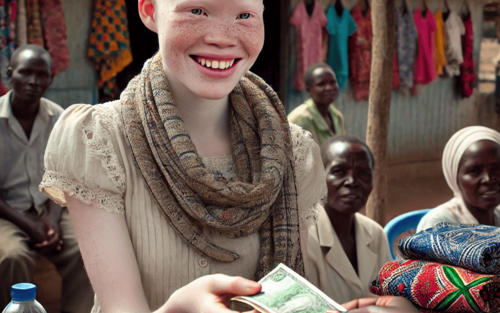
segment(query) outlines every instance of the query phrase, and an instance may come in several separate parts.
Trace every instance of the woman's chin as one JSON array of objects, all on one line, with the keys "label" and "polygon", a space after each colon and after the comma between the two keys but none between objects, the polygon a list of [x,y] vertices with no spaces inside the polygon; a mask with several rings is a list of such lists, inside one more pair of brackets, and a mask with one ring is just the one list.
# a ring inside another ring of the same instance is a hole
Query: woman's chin
[{"label": "woman's chin", "polygon": [[235,86],[218,86],[214,88],[213,84],[209,85],[211,86],[203,87],[197,86],[193,86],[192,91],[197,97],[210,100],[216,100],[221,99],[227,96],[231,93]]}]

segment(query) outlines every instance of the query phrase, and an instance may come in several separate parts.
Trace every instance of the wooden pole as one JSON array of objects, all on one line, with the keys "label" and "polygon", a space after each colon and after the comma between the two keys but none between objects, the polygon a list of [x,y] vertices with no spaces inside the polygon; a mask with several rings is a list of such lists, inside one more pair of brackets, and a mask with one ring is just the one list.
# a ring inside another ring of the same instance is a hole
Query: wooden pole
[{"label": "wooden pole", "polygon": [[393,60],[395,48],[395,19],[394,14],[395,0],[373,0],[371,14],[373,30],[372,62],[371,67],[369,103],[368,118],[366,139],[367,143],[372,151],[375,161],[375,167],[373,173],[373,178],[374,188],[366,206],[366,215],[382,225],[385,225],[385,209],[387,201],[386,159],[387,153],[388,126],[391,96],[393,80]]}]

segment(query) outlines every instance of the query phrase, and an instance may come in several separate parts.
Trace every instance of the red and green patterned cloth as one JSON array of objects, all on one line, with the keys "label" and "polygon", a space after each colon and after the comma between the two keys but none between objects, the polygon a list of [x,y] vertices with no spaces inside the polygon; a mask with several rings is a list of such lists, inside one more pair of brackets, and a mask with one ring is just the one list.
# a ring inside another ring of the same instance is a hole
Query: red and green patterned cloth
[{"label": "red and green patterned cloth", "polygon": [[475,312],[500,312],[500,277],[477,273],[463,268],[420,260],[390,261],[384,265],[375,281],[373,281],[370,290],[373,294],[382,295],[402,296],[408,299],[423,312],[454,312],[458,313]]},{"label": "red and green patterned cloth", "polygon": [[130,46],[129,34],[127,24],[127,14],[126,5],[124,0],[95,0],[89,40],[88,56],[94,64],[95,67],[98,72],[98,85],[106,95],[117,96],[117,91],[115,80],[116,75],[132,62],[132,56]]}]

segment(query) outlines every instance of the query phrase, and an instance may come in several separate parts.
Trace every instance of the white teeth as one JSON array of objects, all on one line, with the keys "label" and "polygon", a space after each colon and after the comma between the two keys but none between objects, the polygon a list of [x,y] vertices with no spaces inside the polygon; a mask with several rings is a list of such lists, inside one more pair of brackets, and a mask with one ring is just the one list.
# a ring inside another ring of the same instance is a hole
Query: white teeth
[{"label": "white teeth", "polygon": [[197,58],[198,63],[202,65],[203,66],[214,69],[218,69],[222,70],[227,69],[233,66],[235,62],[235,60],[234,59],[230,61],[222,61],[214,60],[212,61],[197,57],[196,60]]}]

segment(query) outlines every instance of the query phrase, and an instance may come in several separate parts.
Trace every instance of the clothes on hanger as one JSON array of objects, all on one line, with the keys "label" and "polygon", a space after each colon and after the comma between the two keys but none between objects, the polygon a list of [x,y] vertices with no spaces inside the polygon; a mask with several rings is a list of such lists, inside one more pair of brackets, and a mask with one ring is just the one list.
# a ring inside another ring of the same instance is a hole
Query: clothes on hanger
[{"label": "clothes on hanger", "polygon": [[473,89],[476,78],[474,65],[473,52],[473,28],[471,16],[469,13],[468,17],[463,21],[465,29],[465,34],[462,39],[462,43],[464,56],[464,61],[461,67],[461,76],[460,80],[461,86],[462,96],[466,98],[470,97],[473,93]]},{"label": "clothes on hanger", "polygon": [[437,75],[442,75],[444,72],[444,66],[448,63],[445,56],[444,43],[444,23],[442,13],[439,9],[434,15],[435,20],[436,24],[435,43],[435,55],[436,69]]},{"label": "clothes on hanger", "polygon": [[399,90],[409,89],[413,87],[414,77],[414,68],[417,49],[417,43],[418,33],[412,15],[408,10],[406,5],[405,0],[402,0],[402,4],[395,9],[396,35],[396,45],[397,57],[399,72]]},{"label": "clothes on hanger", "polygon": [[42,24],[44,31],[44,36],[46,47],[52,58],[52,65],[51,72],[53,76],[69,67],[70,61],[67,39],[65,18],[62,4],[62,0],[39,0],[40,11],[42,18]]},{"label": "clothes on hanger", "polygon": [[451,77],[460,75],[460,66],[463,62],[462,41],[462,36],[465,35],[465,27],[463,22],[456,12],[450,11],[448,18],[444,21],[445,29],[445,54],[447,62],[445,66],[445,72],[447,76]]},{"label": "clothes on hanger", "polygon": [[436,22],[433,15],[428,12],[424,17],[420,9],[417,9],[414,14],[414,19],[418,34],[418,49],[415,62],[414,79],[415,84],[425,85],[433,81],[437,77],[435,55],[435,45],[434,38],[437,27]]},{"label": "clothes on hanger", "polygon": [[327,19],[321,8],[316,1],[312,17],[307,14],[304,2],[301,1],[295,9],[291,17],[290,22],[295,28],[295,38],[297,62],[295,72],[293,79],[293,89],[298,90],[302,90],[305,88],[304,77],[305,72],[308,67],[315,63],[324,61],[323,50],[323,32],[326,31]]},{"label": "clothes on hanger", "polygon": [[348,38],[356,31],[357,27],[349,11],[345,8],[343,8],[342,15],[339,16],[333,4],[328,7],[326,15],[328,21],[327,28],[329,35],[329,40],[328,63],[332,68],[336,75],[339,87],[339,89],[343,89],[347,83],[348,77]]},{"label": "clothes on hanger", "polygon": [[27,39],[29,44],[35,44],[44,47],[43,30],[42,26],[42,22],[40,14],[39,1],[37,0],[27,0],[26,4],[27,8],[27,21],[28,29],[27,33],[28,39]]},{"label": "clothes on hanger", "polygon": [[372,55],[372,25],[369,6],[364,15],[358,3],[351,11],[352,17],[358,28],[348,39],[349,61],[349,75],[353,90],[354,98],[358,101],[368,100],[369,92],[370,75]]}]

